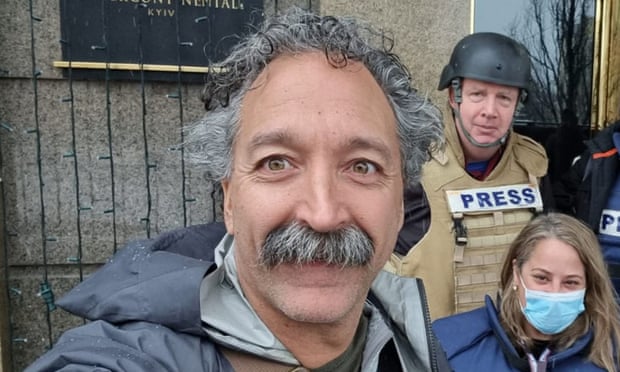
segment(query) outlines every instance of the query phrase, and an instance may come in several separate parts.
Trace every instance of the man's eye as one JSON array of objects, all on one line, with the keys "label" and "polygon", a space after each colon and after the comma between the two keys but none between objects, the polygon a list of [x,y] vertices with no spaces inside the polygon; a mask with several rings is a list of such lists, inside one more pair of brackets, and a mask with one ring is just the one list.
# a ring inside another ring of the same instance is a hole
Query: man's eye
[{"label": "man's eye", "polygon": [[469,94],[470,100],[472,100],[474,102],[478,102],[482,100],[483,98],[483,94],[480,92],[472,92]]},{"label": "man's eye", "polygon": [[352,167],[353,172],[360,174],[368,174],[375,173],[377,170],[375,165],[367,161],[359,161],[355,163],[354,163]]},{"label": "man's eye", "polygon": [[291,166],[290,165],[289,163],[286,159],[282,158],[272,158],[265,161],[265,165],[269,170],[274,171],[280,171],[286,169]]},{"label": "man's eye", "polygon": [[513,100],[512,97],[508,96],[500,96],[499,98],[502,105],[508,106],[512,104]]}]

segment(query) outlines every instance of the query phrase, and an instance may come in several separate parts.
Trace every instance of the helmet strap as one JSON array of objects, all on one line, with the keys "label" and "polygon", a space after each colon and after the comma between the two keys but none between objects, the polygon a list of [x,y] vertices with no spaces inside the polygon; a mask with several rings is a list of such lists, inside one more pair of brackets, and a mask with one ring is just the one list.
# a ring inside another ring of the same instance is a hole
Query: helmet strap
[{"label": "helmet strap", "polygon": [[454,99],[458,106],[462,103],[462,91],[461,80],[460,78],[456,78],[451,80],[451,86],[453,90],[454,94]]}]

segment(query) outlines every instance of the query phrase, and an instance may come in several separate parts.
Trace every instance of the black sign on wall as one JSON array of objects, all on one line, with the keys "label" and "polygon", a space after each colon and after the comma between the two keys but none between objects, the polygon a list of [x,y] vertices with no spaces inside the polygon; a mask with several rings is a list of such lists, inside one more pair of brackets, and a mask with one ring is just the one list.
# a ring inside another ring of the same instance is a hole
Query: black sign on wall
[{"label": "black sign on wall", "polygon": [[61,0],[60,5],[63,61],[54,61],[54,66],[64,68],[66,77],[70,66],[73,79],[149,80],[176,81],[180,77],[183,82],[202,82],[209,62],[222,60],[239,38],[263,21],[263,0],[255,0]]}]

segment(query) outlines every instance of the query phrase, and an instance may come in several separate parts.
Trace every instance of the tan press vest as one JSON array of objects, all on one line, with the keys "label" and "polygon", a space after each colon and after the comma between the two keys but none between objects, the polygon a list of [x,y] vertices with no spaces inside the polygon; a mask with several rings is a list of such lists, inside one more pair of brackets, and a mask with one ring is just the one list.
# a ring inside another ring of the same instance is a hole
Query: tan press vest
[{"label": "tan press vest", "polygon": [[[467,174],[464,168],[464,158],[454,124],[446,127],[447,146],[443,152],[436,152],[424,168],[421,182],[430,205],[431,224],[424,237],[404,257],[394,252],[384,269],[397,274],[422,278],[425,286],[432,319],[466,311],[483,305],[485,293],[493,296],[497,293],[500,267],[507,248],[525,224],[531,219],[537,208],[521,205],[513,208],[507,201],[522,201],[521,192],[529,194],[534,190],[540,198],[538,181],[547,171],[547,159],[544,148],[531,139],[513,132],[510,136],[502,157],[496,167],[484,181],[479,181]],[[466,200],[465,206],[492,205],[495,200],[503,209],[486,211],[461,211],[454,213],[450,212],[449,194],[453,195],[451,200]]]}]

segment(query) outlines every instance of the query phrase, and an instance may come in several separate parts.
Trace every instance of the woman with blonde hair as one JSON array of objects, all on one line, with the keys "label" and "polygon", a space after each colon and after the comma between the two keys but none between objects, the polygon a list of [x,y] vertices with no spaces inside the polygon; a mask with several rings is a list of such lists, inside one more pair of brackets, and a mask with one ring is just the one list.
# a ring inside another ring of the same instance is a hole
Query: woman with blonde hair
[{"label": "woman with blonde hair", "polygon": [[499,303],[499,312],[490,297],[486,296],[486,306],[469,312],[455,315],[434,321],[433,327],[454,371],[618,371],[618,357],[620,353],[620,310],[603,259],[597,238],[589,228],[575,218],[558,213],[537,216],[520,232],[508,251],[501,270]]}]

